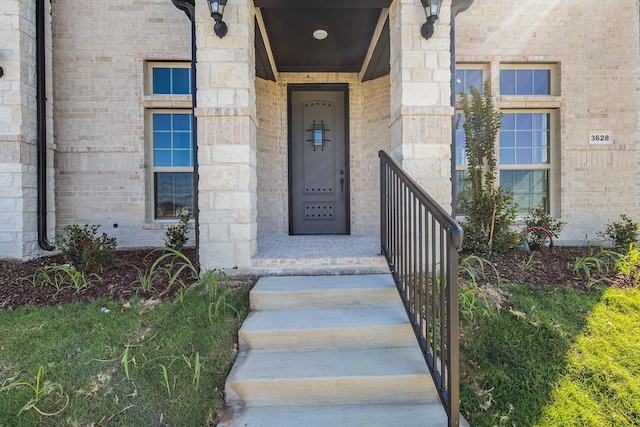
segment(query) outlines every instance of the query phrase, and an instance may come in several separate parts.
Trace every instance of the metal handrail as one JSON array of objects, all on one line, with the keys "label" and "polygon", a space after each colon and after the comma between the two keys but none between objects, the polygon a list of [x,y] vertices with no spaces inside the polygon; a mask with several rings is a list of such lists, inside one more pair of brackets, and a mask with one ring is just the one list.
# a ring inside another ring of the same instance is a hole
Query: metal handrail
[{"label": "metal handrail", "polygon": [[447,413],[449,426],[460,426],[459,378],[458,297],[458,252],[462,244],[463,230],[453,218],[436,202],[384,151],[380,151],[381,250],[387,261],[424,357],[434,381],[441,401]]}]

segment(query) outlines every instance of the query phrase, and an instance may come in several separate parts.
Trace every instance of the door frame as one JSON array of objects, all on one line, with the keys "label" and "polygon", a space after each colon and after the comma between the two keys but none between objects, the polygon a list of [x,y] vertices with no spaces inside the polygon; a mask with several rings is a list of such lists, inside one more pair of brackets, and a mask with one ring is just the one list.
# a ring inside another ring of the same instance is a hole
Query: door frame
[{"label": "door frame", "polygon": [[342,92],[344,97],[344,128],[345,172],[346,176],[345,183],[345,231],[344,235],[350,235],[351,211],[350,185],[351,181],[350,168],[350,154],[349,87],[348,83],[316,83],[312,84],[287,84],[287,159],[288,203],[288,234],[292,235],[293,225],[292,208],[293,204],[292,179],[293,178],[291,172],[293,159],[292,152],[292,112],[291,93],[295,91],[313,91],[324,92],[329,91],[338,92]]}]

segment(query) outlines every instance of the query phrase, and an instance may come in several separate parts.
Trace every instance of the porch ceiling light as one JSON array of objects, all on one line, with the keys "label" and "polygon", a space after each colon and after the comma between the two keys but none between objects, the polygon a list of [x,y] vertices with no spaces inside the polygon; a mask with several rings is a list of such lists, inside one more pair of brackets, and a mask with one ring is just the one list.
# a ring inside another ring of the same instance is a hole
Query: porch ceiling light
[{"label": "porch ceiling light", "polygon": [[421,28],[421,35],[426,39],[431,38],[434,32],[435,28],[435,23],[439,16],[442,3],[442,0],[421,0],[423,6],[425,11],[426,17],[426,21]]},{"label": "porch ceiling light", "polygon": [[221,38],[225,36],[227,32],[227,26],[223,19],[223,15],[224,9],[227,3],[227,0],[208,0],[208,3],[211,16],[215,22],[214,27],[214,31],[217,36]]},{"label": "porch ceiling light", "polygon": [[313,32],[313,37],[318,40],[323,40],[328,36],[328,32],[326,30],[322,29],[318,29]]}]

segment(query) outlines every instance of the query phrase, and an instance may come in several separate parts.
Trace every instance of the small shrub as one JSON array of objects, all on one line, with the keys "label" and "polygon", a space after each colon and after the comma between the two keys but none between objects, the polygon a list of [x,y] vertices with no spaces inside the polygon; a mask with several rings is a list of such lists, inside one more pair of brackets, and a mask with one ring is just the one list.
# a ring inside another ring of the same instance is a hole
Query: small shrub
[{"label": "small shrub", "polygon": [[615,267],[620,257],[620,254],[614,251],[602,248],[595,255],[592,247],[589,256],[583,257],[578,257],[573,265],[568,265],[576,277],[581,278],[586,278],[588,282],[586,286],[590,287],[597,283],[607,279],[609,274]]},{"label": "small shrub", "polygon": [[72,264],[75,268],[81,271],[90,270],[102,270],[113,262],[115,258],[115,253],[117,246],[116,239],[108,237],[105,232],[100,236],[96,236],[99,225],[85,225],[84,226],[74,225],[69,225],[64,228],[64,235],[56,235],[56,243],[62,252],[68,262]]},{"label": "small shrub", "polygon": [[537,266],[541,266],[543,265],[541,261],[535,259],[535,254],[536,256],[537,252],[531,252],[528,258],[526,259],[516,263],[516,264],[521,271],[535,271]]},{"label": "small shrub", "polygon": [[506,191],[501,187],[479,195],[473,200],[468,199],[464,193],[460,197],[466,212],[466,218],[462,224],[464,231],[463,248],[475,253],[481,254],[504,253],[518,246],[520,239],[519,233],[511,228],[515,223],[515,207],[512,193]]},{"label": "small shrub", "polygon": [[622,213],[620,222],[615,221],[606,225],[604,232],[598,232],[597,235],[610,241],[618,248],[627,248],[630,244],[639,242],[640,236],[640,224],[633,221],[626,215]]},{"label": "small shrub", "polygon": [[206,269],[199,280],[206,285],[208,289],[209,300],[208,311],[209,324],[212,328],[214,325],[214,320],[216,320],[222,315],[226,315],[228,307],[230,309],[238,316],[240,315],[237,309],[227,302],[227,296],[229,292],[228,281],[227,275],[222,271]]},{"label": "small shrub", "polygon": [[490,267],[492,270],[499,283],[500,280],[498,271],[493,263],[486,259],[473,254],[472,254],[458,260],[458,271],[461,277],[477,287],[480,279],[486,279],[486,267]]},{"label": "small shrub", "polygon": [[488,260],[472,254],[459,260],[458,271],[459,275],[462,279],[459,284],[458,301],[461,315],[467,318],[472,318],[474,312],[479,310],[485,314],[489,313],[488,309],[489,305],[486,294],[478,283],[478,279],[486,279],[486,267],[491,267],[499,283],[499,275],[495,265]]},{"label": "small shrub", "polygon": [[468,178],[460,197],[460,204],[467,217],[462,225],[465,231],[463,244],[464,248],[476,253],[497,253],[504,252],[516,247],[520,241],[520,235],[511,229],[515,222],[517,206],[514,202],[513,193],[496,185],[497,171],[497,163],[495,145],[501,124],[502,114],[494,106],[491,96],[491,86],[487,80],[481,94],[474,86],[470,88],[471,96],[461,93],[461,103],[464,115],[465,154],[468,162]]},{"label": "small shrub", "polygon": [[158,252],[163,253],[153,263],[150,268],[143,271],[139,267],[134,267],[138,274],[138,278],[132,283],[137,286],[137,290],[148,293],[158,291],[155,286],[156,280],[165,277],[166,288],[158,293],[161,295],[166,294],[176,283],[180,285],[181,289],[187,288],[188,284],[183,280],[185,276],[195,280],[199,279],[199,269],[184,254],[177,250],[168,247],[154,250],[149,256]]},{"label": "small shrub", "polygon": [[625,253],[619,256],[615,263],[615,268],[621,274],[623,279],[633,282],[635,286],[640,285],[640,250],[637,243],[631,243]]},{"label": "small shrub", "polygon": [[189,215],[188,211],[182,211],[180,215],[180,219],[178,225],[170,226],[167,230],[164,241],[167,247],[175,250],[180,251],[188,241],[188,227]]},{"label": "small shrub", "polygon": [[[564,227],[565,223],[549,216],[543,207],[536,207],[529,216],[525,217],[525,223],[527,227],[541,227],[549,231],[553,237],[558,238],[560,233]],[[548,237],[544,232],[537,230],[533,230],[526,233],[526,238],[532,250],[539,250],[545,248],[545,243]]]},{"label": "small shrub", "polygon": [[71,287],[78,293],[90,287],[94,283],[103,283],[103,279],[98,275],[94,273],[87,275],[85,271],[80,271],[73,266],[59,265],[60,266],[55,266],[50,269],[53,274],[53,280],[50,280],[46,283],[54,285],[57,288],[68,281]]},{"label": "small shrub", "polygon": [[144,271],[134,265],[134,267],[138,274],[138,278],[133,282],[134,285],[138,284],[137,289],[143,291],[141,292],[150,293],[156,290],[154,286],[154,281],[156,277],[156,270],[148,270]]}]

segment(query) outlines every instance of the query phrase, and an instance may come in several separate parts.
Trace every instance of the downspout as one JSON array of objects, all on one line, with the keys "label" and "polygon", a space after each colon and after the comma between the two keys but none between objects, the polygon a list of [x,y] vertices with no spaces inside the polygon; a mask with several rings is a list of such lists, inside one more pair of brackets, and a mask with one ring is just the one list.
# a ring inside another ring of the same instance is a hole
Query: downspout
[{"label": "downspout", "polygon": [[199,227],[199,208],[198,204],[199,194],[199,174],[198,167],[197,118],[195,112],[197,106],[196,87],[196,31],[195,12],[191,18],[191,33],[192,48],[191,71],[192,112],[192,138],[193,150],[194,172],[194,223],[195,245],[195,266],[198,272],[200,272],[200,263],[199,250],[200,246]]},{"label": "downspout", "polygon": [[195,0],[171,0],[177,8],[185,12],[191,23],[191,49],[192,53],[191,62],[191,86],[192,108],[192,135],[193,151],[194,173],[194,205],[193,209],[194,219],[195,247],[195,260],[194,265],[199,273],[200,269],[200,263],[199,250],[200,246],[199,229],[198,186],[199,182],[198,163],[197,126],[197,118],[195,112],[197,106],[196,87],[196,33],[195,10]]},{"label": "downspout", "polygon": [[46,122],[47,118],[46,103],[46,63],[45,40],[45,7],[44,0],[36,0],[36,89],[37,111],[37,224],[38,244],[40,248],[46,251],[53,251],[55,248],[47,240],[47,137]]}]

